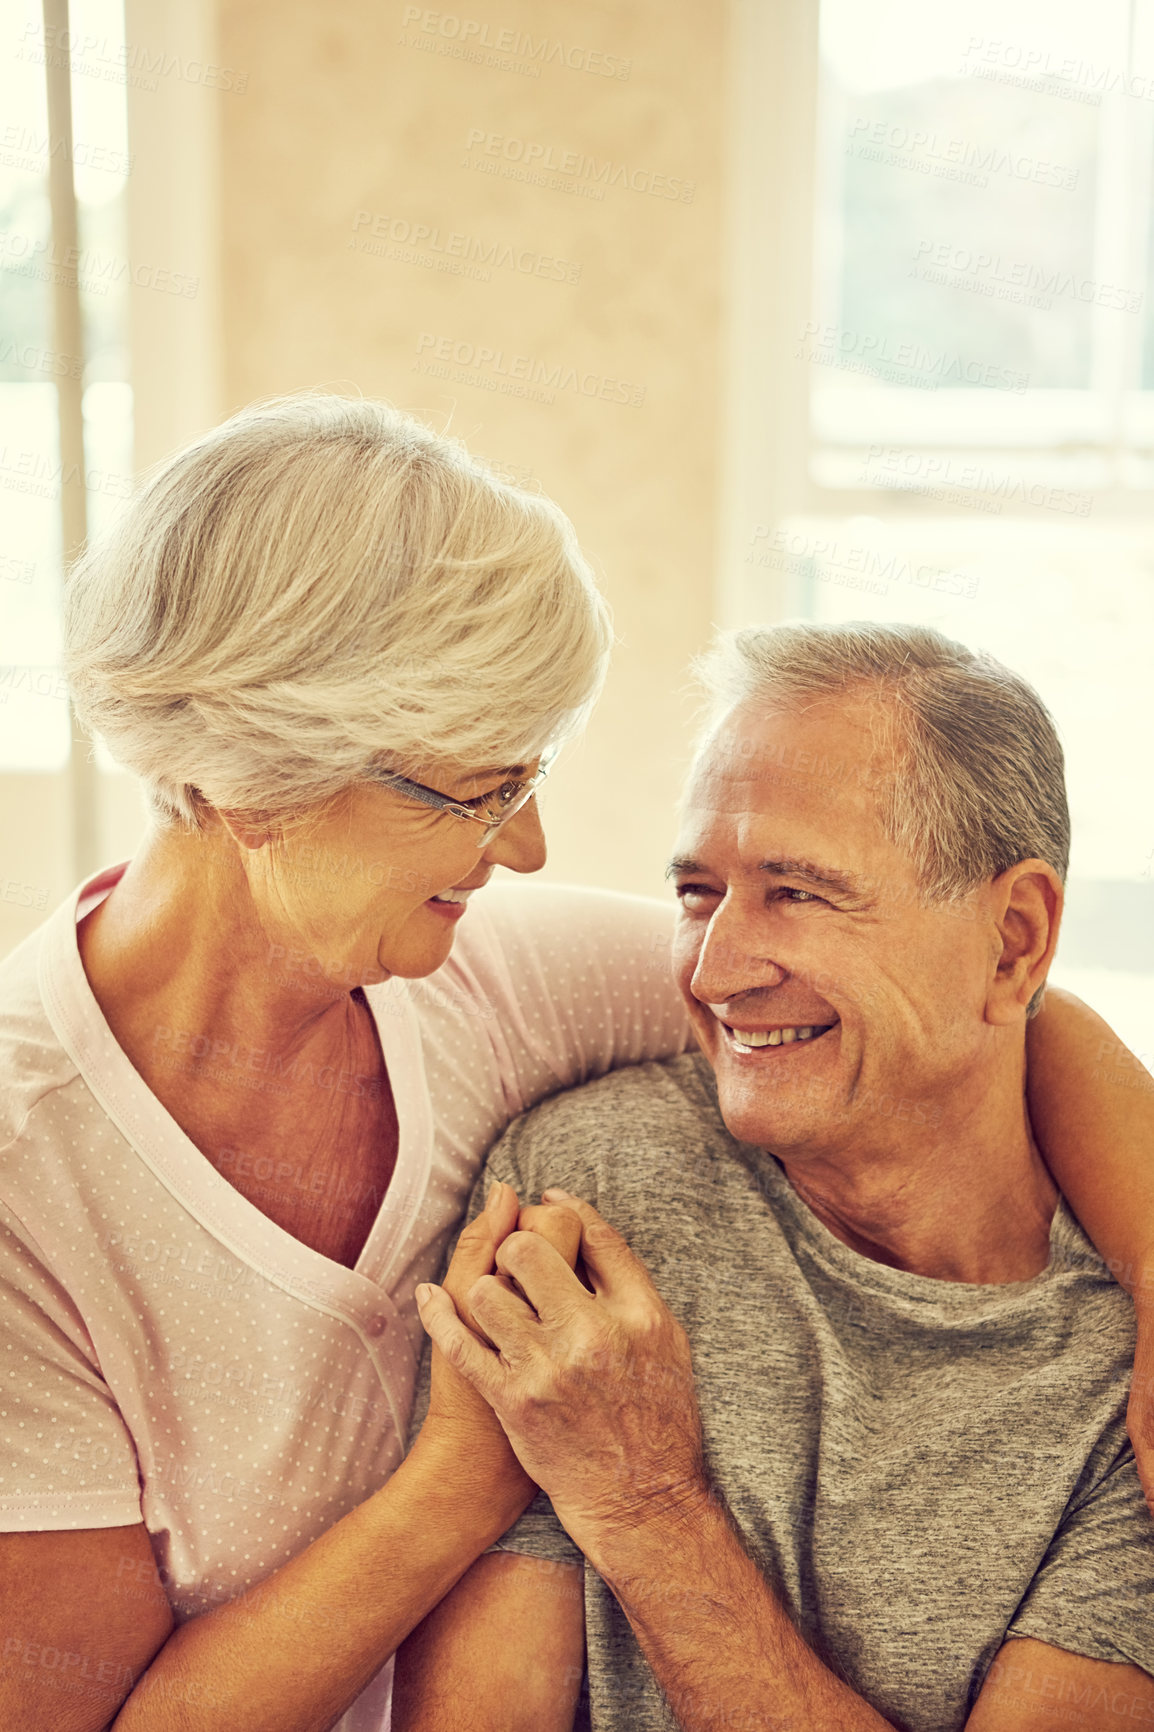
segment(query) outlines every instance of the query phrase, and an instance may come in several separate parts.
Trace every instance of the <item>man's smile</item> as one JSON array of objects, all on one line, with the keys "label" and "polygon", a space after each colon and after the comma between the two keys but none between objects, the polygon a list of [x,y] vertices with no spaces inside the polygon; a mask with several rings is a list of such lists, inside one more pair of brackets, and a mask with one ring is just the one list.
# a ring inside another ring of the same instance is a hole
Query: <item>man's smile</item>
[{"label": "man's smile", "polygon": [[797,1043],[811,1042],[826,1034],[836,1023],[780,1025],[741,1029],[722,1021],[729,1044],[737,1051],[747,1051],[760,1048],[787,1046]]}]

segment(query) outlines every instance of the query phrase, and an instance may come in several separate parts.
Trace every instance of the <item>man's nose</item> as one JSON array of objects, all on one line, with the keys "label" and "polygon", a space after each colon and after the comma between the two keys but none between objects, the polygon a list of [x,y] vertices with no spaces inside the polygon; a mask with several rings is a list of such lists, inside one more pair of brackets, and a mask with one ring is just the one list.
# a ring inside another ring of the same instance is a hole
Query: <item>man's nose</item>
[{"label": "man's nose", "polygon": [[777,986],[787,977],[788,971],[757,950],[754,928],[737,910],[729,910],[724,903],[714,914],[705,935],[691,979],[691,991],[699,1001],[721,1005],[742,993],[761,987]]}]

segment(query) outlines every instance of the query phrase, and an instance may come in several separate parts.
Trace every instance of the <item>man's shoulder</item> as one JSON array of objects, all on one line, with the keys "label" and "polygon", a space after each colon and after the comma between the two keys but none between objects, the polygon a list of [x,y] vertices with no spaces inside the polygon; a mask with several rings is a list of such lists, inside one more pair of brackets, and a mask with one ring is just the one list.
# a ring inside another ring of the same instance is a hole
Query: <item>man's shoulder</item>
[{"label": "man's shoulder", "polygon": [[729,1137],[719,1112],[711,1067],[699,1052],[690,1052],[664,1060],[621,1066],[600,1077],[547,1098],[516,1121],[523,1133],[544,1133],[553,1127],[568,1129],[573,1125],[619,1124],[624,1114],[633,1122],[652,1123],[655,1130],[662,1130],[671,1122],[694,1124]]},{"label": "man's shoulder", "polygon": [[514,1122],[494,1150],[490,1160],[515,1168],[525,1184],[530,1185],[545,1162],[550,1168],[545,1182],[562,1183],[557,1163],[561,1162],[570,1176],[595,1172],[608,1157],[618,1175],[631,1165],[646,1165],[655,1150],[683,1153],[705,1149],[722,1152],[736,1147],[719,1113],[711,1068],[698,1052],[669,1059],[618,1068],[595,1080],[549,1097]]}]

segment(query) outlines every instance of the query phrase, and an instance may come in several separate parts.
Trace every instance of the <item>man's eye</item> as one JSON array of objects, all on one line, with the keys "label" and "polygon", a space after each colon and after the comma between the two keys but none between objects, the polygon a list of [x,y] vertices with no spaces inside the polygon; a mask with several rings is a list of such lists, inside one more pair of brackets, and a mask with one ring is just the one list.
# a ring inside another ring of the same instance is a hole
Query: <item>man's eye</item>
[{"label": "man's eye", "polygon": [[799,902],[820,902],[824,899],[809,891],[798,887],[783,887],[781,894],[787,898]]},{"label": "man's eye", "polygon": [[705,885],[694,883],[687,883],[675,887],[675,895],[682,904],[691,908],[698,906],[695,899],[716,896],[718,892]]}]

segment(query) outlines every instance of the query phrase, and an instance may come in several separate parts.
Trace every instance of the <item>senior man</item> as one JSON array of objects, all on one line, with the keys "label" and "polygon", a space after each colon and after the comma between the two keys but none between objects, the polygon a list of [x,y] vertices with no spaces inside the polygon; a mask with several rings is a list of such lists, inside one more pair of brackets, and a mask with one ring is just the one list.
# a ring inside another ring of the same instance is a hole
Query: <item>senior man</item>
[{"label": "senior man", "polygon": [[[398,1732],[566,1732],[590,1718],[594,1732],[788,1727],[792,1732],[1118,1730],[1154,1717],[1154,1537],[1123,1424],[1134,1332],[1131,1306],[1066,1209],[1032,1139],[1023,1093],[1026,1021],[1039,1001],[1057,937],[1069,840],[1061,750],[1049,715],[1027,683],[993,661],[918,627],[790,627],[740,634],[712,658],[715,717],[691,775],[672,873],[680,902],[674,959],[702,1052],[625,1071],[543,1104],[512,1127],[490,1157],[488,1174],[530,1196],[559,1185],[582,1219],[586,1285],[533,1233],[515,1233],[469,1299],[483,1344],[435,1287],[422,1300],[425,1328],[493,1405],[526,1469],[547,1493],[432,1614],[400,1655],[395,1713]],[[589,1695],[579,1691],[587,1643]]]}]

